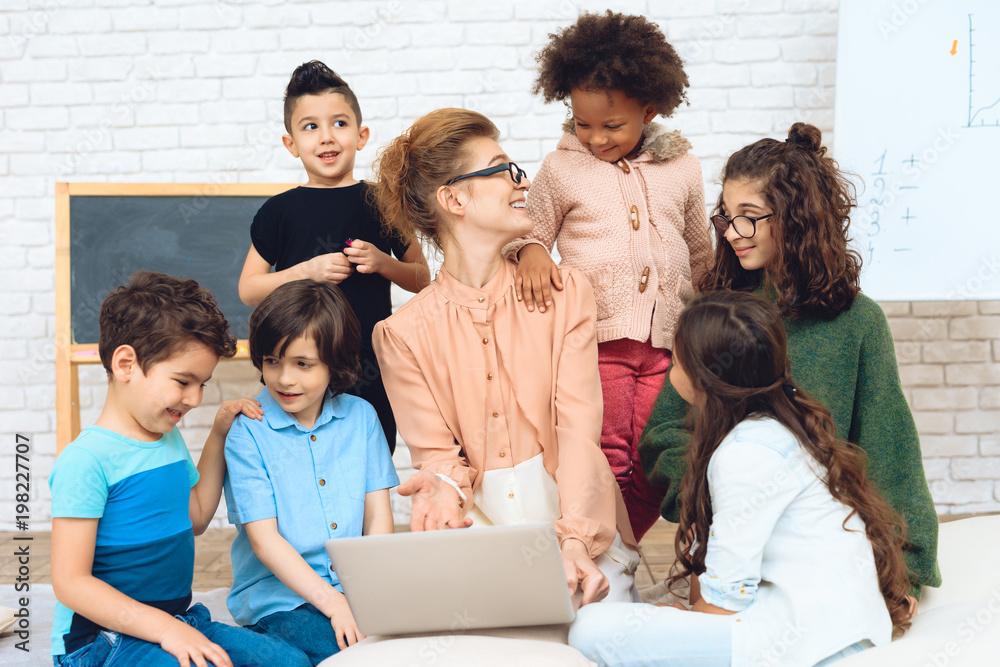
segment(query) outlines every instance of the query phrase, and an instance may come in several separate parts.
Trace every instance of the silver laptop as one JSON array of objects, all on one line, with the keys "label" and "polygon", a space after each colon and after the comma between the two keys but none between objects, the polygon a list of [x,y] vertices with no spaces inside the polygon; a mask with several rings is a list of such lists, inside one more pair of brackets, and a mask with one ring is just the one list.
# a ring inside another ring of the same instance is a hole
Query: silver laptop
[{"label": "silver laptop", "polygon": [[558,624],[571,622],[579,605],[578,595],[569,595],[556,534],[551,524],[539,523],[514,526],[501,526],[331,539],[325,545],[362,634],[377,635],[438,631],[459,632],[479,628]]}]

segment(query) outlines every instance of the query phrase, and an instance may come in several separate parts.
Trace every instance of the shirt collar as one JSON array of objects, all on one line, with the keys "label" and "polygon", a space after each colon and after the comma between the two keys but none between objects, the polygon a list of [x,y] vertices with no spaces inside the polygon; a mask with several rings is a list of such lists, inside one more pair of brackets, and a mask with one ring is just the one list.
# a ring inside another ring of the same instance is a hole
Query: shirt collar
[{"label": "shirt collar", "polygon": [[486,309],[503,298],[513,281],[513,264],[509,261],[503,260],[500,267],[482,288],[475,288],[461,282],[452,276],[442,267],[439,271],[436,281],[445,297],[465,307],[472,309]]},{"label": "shirt collar", "polygon": [[294,427],[303,432],[309,432],[318,429],[335,418],[342,418],[347,412],[338,397],[332,397],[331,391],[327,389],[324,397],[321,411],[311,429],[304,428],[294,416],[285,411],[265,387],[257,397],[263,409],[265,419],[271,429],[276,430],[290,427]]}]

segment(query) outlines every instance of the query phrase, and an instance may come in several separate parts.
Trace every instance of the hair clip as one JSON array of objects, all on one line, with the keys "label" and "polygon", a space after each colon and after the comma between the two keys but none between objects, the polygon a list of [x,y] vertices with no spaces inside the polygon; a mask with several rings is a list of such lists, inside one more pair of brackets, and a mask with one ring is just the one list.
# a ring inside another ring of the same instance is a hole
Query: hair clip
[{"label": "hair clip", "polygon": [[782,383],[782,388],[789,399],[794,401],[796,399],[797,391],[795,386],[790,382],[786,381]]}]

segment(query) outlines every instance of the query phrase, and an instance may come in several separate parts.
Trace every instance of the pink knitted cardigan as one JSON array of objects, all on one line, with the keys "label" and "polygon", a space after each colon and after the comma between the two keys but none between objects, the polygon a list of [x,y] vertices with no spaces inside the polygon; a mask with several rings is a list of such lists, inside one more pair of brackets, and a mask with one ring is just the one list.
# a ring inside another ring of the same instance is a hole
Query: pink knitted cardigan
[{"label": "pink knitted cardigan", "polygon": [[654,347],[671,349],[679,313],[694,293],[693,286],[707,270],[712,255],[699,159],[688,152],[691,144],[678,133],[654,122],[644,128],[644,145],[635,160],[610,163],[599,160],[578,140],[570,120],[555,151],[547,155],[528,193],[527,210],[535,225],[531,234],[506,245],[503,253],[512,259],[526,243],[541,243],[550,253],[555,241],[562,263],[582,271],[592,284],[597,302],[597,333],[598,343],[625,338],[643,342],[650,339]]}]

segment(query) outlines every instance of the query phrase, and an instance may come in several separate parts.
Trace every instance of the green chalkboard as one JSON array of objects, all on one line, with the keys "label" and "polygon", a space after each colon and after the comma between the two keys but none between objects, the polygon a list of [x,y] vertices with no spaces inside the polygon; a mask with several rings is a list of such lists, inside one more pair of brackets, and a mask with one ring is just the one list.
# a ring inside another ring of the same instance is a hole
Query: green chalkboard
[{"label": "green chalkboard", "polygon": [[159,271],[175,277],[194,279],[213,292],[236,337],[246,338],[251,308],[242,303],[238,295],[238,280],[250,243],[250,225],[256,212],[268,197],[264,196],[71,196],[69,204],[70,224],[71,327],[73,343],[96,343],[99,335],[98,319],[101,302],[112,289],[127,282],[131,274],[138,270]]}]

